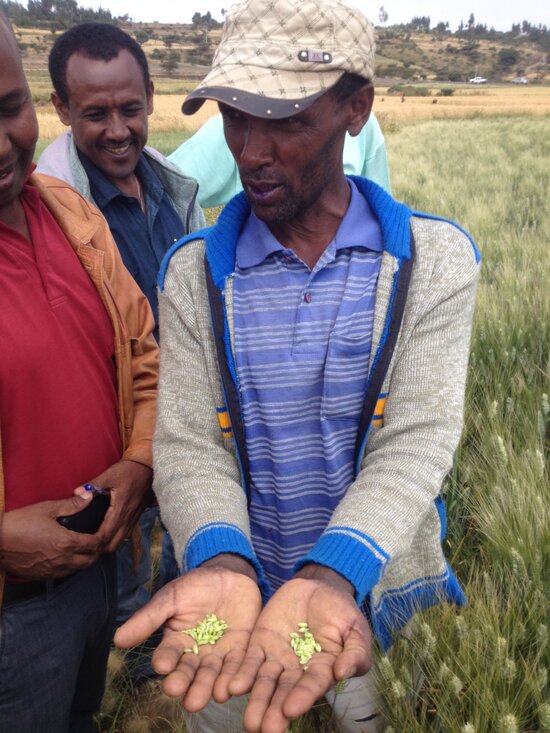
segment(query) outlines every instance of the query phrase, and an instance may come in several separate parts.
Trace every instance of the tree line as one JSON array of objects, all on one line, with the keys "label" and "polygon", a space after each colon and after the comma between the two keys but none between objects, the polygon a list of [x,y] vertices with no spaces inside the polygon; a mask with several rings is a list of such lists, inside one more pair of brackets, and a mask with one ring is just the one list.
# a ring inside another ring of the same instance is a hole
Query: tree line
[{"label": "tree line", "polygon": [[[97,9],[81,7],[76,0],[28,0],[27,8],[16,0],[0,0],[0,8],[16,26],[31,27],[65,28],[81,22],[94,21],[118,23],[131,22],[132,18],[129,14],[113,17],[111,11],[101,7]],[[432,32],[460,36],[467,38],[490,38],[495,36],[526,37],[537,43],[550,41],[550,29],[544,24],[535,25],[526,20],[512,24],[510,31],[499,32],[485,24],[476,22],[474,12],[470,13],[467,22],[461,21],[457,30],[453,33],[448,22],[440,22],[432,27],[430,16],[415,16],[407,23],[387,25],[389,18],[388,13],[383,6],[379,8],[378,19],[381,25],[387,31],[398,32]],[[210,11],[205,13],[195,12],[191,19],[193,28],[207,31],[221,27],[222,23],[214,19]],[[221,13],[224,17],[227,10],[221,9]]]},{"label": "tree line", "polygon": [[389,15],[383,6],[379,9],[378,17],[381,25],[396,32],[434,32],[440,34],[447,34],[467,38],[491,38],[497,36],[526,37],[537,43],[550,40],[550,29],[544,24],[533,24],[526,20],[512,24],[510,31],[499,32],[493,27],[489,27],[485,24],[477,23],[473,11],[466,22],[461,20],[457,30],[453,33],[450,29],[450,22],[440,22],[432,27],[430,16],[415,16],[407,23],[398,24],[387,26]]},{"label": "tree line", "polygon": [[128,15],[117,17],[113,17],[110,11],[101,7],[97,9],[80,7],[75,0],[28,0],[27,8],[15,0],[0,0],[0,9],[17,27],[29,27],[48,28],[52,30],[67,28],[78,23],[94,21],[116,23],[120,23],[130,20]]}]

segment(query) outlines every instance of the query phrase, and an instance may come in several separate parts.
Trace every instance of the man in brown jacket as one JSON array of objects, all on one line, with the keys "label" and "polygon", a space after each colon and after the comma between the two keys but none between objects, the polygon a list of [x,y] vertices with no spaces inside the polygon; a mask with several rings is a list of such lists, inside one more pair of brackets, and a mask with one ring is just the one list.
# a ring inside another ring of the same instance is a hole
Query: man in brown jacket
[{"label": "man in brown jacket", "polygon": [[[151,490],[151,440],[154,423],[158,360],[158,351],[152,333],[154,325],[149,305],[124,267],[105,220],[95,208],[69,186],[55,179],[31,174],[34,149],[38,133],[36,117],[15,38],[7,20],[0,16],[0,241],[0,307],[3,345],[0,363],[0,580],[2,653],[0,657],[0,729],[17,733],[43,730],[52,733],[87,733],[96,730],[93,718],[102,698],[115,609],[115,573],[112,553],[128,538]],[[101,492],[109,497],[109,507],[98,530],[71,531],[56,520],[87,510]]]}]

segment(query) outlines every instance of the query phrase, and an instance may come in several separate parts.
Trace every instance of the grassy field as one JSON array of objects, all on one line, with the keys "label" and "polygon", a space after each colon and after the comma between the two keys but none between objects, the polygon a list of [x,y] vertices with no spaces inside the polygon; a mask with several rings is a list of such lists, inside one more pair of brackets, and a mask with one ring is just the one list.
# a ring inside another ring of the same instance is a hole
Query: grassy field
[{"label": "grassy field", "polygon": [[[389,733],[550,733],[550,504],[549,467],[550,429],[549,383],[550,361],[550,219],[548,215],[550,139],[548,116],[506,116],[501,112],[498,116],[467,119],[393,120],[386,130],[394,194],[415,208],[454,218],[474,236],[484,257],[474,327],[468,386],[465,427],[454,470],[445,487],[450,521],[446,552],[466,590],[470,602],[464,610],[441,606],[421,616],[408,638],[400,639],[379,663]],[[111,679],[101,719],[103,733],[183,732],[180,705],[161,696],[155,686],[136,695],[129,689],[122,659],[117,652],[112,658]],[[314,715],[292,727],[301,733],[328,733],[333,730],[326,706],[320,705]]]},{"label": "grassy field", "polygon": [[[499,116],[550,116],[550,87],[537,85],[517,86],[508,84],[474,87],[467,84],[423,84],[414,85],[428,90],[428,96],[405,96],[404,103],[400,94],[389,94],[386,87],[377,88],[374,107],[375,112],[382,123],[388,129],[420,120],[458,119]],[[150,132],[164,152],[170,152],[174,149],[170,140],[169,146],[163,145],[164,133],[171,132],[181,141],[201,126],[218,109],[214,102],[206,102],[198,113],[190,117],[181,114],[181,105],[185,96],[194,86],[191,82],[160,78],[155,80],[154,111],[149,120]],[[37,110],[41,137],[41,146],[58,135],[65,129],[49,101],[51,86],[46,70],[27,70]],[[452,96],[440,96],[443,90],[452,90]]]},{"label": "grassy field", "polygon": [[[550,252],[550,223],[547,212],[550,175],[547,162],[550,151],[549,120],[524,117],[423,123],[403,128],[389,139],[390,166],[396,194],[417,208],[454,217],[475,236],[484,258],[474,326],[464,436],[447,489],[450,532],[447,553],[467,589],[470,605],[461,613],[449,608],[433,610],[417,627],[412,639],[398,643],[383,665],[389,719],[395,731],[439,731],[447,733],[547,733],[550,729],[550,539],[549,434]],[[419,667],[425,681],[418,696],[407,695],[411,673]]]}]

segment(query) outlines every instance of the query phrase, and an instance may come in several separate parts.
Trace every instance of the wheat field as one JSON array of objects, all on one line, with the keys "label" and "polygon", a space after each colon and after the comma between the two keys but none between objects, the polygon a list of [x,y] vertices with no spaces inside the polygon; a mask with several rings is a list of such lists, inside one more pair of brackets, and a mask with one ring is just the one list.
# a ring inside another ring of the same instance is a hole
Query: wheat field
[{"label": "wheat field", "polygon": [[[388,719],[393,731],[463,733],[548,733],[550,729],[550,492],[549,479],[550,295],[550,221],[548,215],[550,135],[548,117],[497,118],[423,123],[403,128],[388,140],[390,164],[396,194],[417,208],[453,217],[473,234],[484,257],[474,325],[467,395],[465,428],[454,471],[446,486],[450,533],[446,550],[466,589],[470,604],[460,613],[447,606],[424,615],[411,639],[399,641],[383,664]],[[410,677],[418,668],[424,681],[417,696],[411,692]]]},{"label": "wheat field", "polygon": [[[476,117],[536,115],[544,117],[550,115],[550,88],[541,86],[516,87],[512,85],[490,86],[482,89],[459,85],[444,84],[439,86],[429,85],[430,96],[406,96],[403,103],[400,94],[388,94],[387,89],[383,87],[376,90],[374,110],[380,120],[388,126],[418,120],[469,118]],[[156,81],[157,92],[154,99],[154,111],[149,120],[150,132],[157,132],[181,130],[185,135],[192,134],[211,116],[217,112],[217,105],[213,102],[206,102],[199,112],[192,116],[184,116],[181,112],[181,106],[186,94],[193,87],[188,83],[160,79]],[[42,73],[33,81],[33,94],[43,102],[37,108],[37,112],[41,137],[50,140],[60,134],[65,129],[47,100],[52,87]],[[453,96],[437,96],[442,88],[454,89]],[[178,89],[177,93],[171,92],[174,88]]]}]

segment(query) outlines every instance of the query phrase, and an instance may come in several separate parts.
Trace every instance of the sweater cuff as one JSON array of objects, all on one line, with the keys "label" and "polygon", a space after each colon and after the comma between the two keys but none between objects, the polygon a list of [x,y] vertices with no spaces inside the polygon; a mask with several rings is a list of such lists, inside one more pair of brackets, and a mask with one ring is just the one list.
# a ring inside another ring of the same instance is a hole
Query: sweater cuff
[{"label": "sweater cuff", "polygon": [[256,556],[249,540],[240,528],[226,523],[213,523],[204,526],[195,532],[190,539],[184,552],[183,561],[183,566],[187,571],[198,567],[206,561],[220,554],[227,553],[236,554],[243,557],[251,563],[257,575],[257,580],[264,602],[271,596],[271,590],[263,569]]},{"label": "sweater cuff", "polygon": [[348,580],[354,586],[356,602],[360,605],[374,586],[378,583],[382,576],[389,557],[370,537],[350,528],[342,527],[332,527],[325,532],[307,555],[296,564],[295,572],[310,562],[325,566],[337,572]]}]

